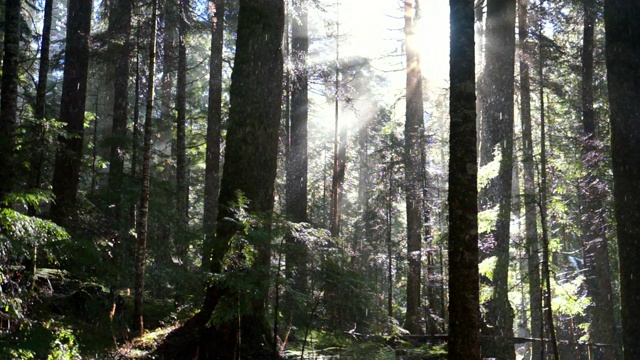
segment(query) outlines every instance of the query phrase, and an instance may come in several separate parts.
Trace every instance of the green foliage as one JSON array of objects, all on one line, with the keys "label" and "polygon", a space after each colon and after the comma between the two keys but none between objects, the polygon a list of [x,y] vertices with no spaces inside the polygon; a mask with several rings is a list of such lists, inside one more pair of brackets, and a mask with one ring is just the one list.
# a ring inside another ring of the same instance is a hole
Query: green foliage
[{"label": "green foliage", "polygon": [[5,337],[0,339],[0,358],[7,359],[35,359],[58,360],[75,360],[82,359],[79,345],[75,334],[71,329],[63,327],[52,321],[18,330],[14,337]]}]

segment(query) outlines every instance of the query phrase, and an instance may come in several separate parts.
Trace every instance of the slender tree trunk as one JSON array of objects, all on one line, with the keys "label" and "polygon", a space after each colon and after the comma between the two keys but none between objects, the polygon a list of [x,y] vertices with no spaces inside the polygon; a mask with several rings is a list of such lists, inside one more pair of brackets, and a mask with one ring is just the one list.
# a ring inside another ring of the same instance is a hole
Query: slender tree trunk
[{"label": "slender tree trunk", "polygon": [[333,166],[331,196],[330,221],[330,232],[332,237],[336,237],[340,236],[340,213],[343,185],[345,177],[346,163],[346,136],[347,130],[345,125],[340,123],[339,118],[340,80],[340,29],[339,0],[336,4],[337,8],[338,18],[336,22],[336,47],[334,93],[335,91],[334,110],[335,127],[334,132],[334,147]]},{"label": "slender tree trunk", "polygon": [[60,117],[67,135],[58,137],[58,147],[52,184],[53,193],[56,200],[52,208],[51,216],[55,220],[66,224],[76,207],[76,199],[79,182],[83,145],[84,123],[89,55],[88,43],[91,27],[92,2],[84,0],[69,0],[67,16],[67,26],[64,73],[60,109]]},{"label": "slender tree trunk", "polygon": [[43,22],[42,39],[40,49],[40,59],[38,73],[38,81],[36,89],[36,98],[34,112],[35,121],[35,126],[33,130],[36,142],[32,149],[31,164],[31,181],[30,186],[33,188],[42,188],[42,165],[44,160],[43,147],[46,140],[44,123],[46,120],[46,99],[48,76],[50,65],[49,54],[50,56],[51,28],[52,24],[53,0],[45,0]]},{"label": "slender tree trunk", "polygon": [[108,183],[109,190],[114,199],[114,213],[116,220],[120,221],[123,214],[122,207],[122,190],[124,175],[124,159],[127,147],[126,133],[127,129],[128,115],[130,50],[131,46],[130,36],[133,1],[129,0],[116,0],[111,6],[109,19],[108,32],[110,36],[109,49],[112,59],[108,64],[110,68],[108,72],[113,78],[114,88],[112,129]]},{"label": "slender tree trunk", "polygon": [[[131,178],[134,184],[141,184],[138,178],[138,174],[140,161],[139,157],[140,139],[140,128],[139,124],[140,106],[140,85],[141,81],[140,66],[140,23],[137,23],[135,55],[136,53],[135,74],[135,83],[134,96],[135,96],[133,112],[133,121],[131,163]],[[121,264],[131,264],[130,259],[135,258],[132,256],[134,248],[133,244],[136,244],[136,236],[131,233],[129,241],[123,248],[123,255],[121,259]],[[131,201],[129,209],[128,223],[130,229],[136,228],[137,220],[137,210],[138,206],[137,201]],[[137,185],[136,187],[136,194],[139,195]]]},{"label": "slender tree trunk", "polygon": [[405,174],[404,184],[407,216],[407,255],[409,264],[407,278],[407,309],[405,323],[405,327],[411,334],[418,334],[422,332],[420,324],[421,281],[422,221],[422,208],[423,204],[421,184],[420,158],[421,148],[421,130],[423,123],[422,75],[415,31],[419,8],[419,0],[407,0],[404,5],[405,17],[406,69],[406,109],[404,154]]},{"label": "slender tree trunk", "polygon": [[478,268],[478,231],[476,121],[475,92],[474,18],[473,0],[450,0],[450,115],[451,121],[450,136],[449,191],[448,197],[449,205],[449,326],[448,359],[454,360],[467,359],[480,359],[479,279]]},{"label": "slender tree trunk", "polygon": [[541,144],[540,177],[540,211],[542,234],[542,275],[545,283],[543,296],[544,300],[544,313],[553,355],[555,360],[559,360],[559,353],[553,317],[552,306],[551,280],[549,246],[549,241],[547,217],[547,200],[548,196],[547,185],[547,167],[546,144],[545,115],[544,88],[544,66],[543,45],[540,40],[539,49],[540,62],[538,70],[539,80],[540,118],[540,140]]},{"label": "slender tree trunk", "polygon": [[[532,130],[530,75],[530,48],[528,42],[528,0],[520,0],[518,12],[519,38],[521,54],[520,59],[520,88],[522,143],[522,158],[525,218],[525,246],[527,254],[527,273],[529,288],[529,297],[530,325],[532,338],[542,339],[542,301],[540,273],[539,244],[537,226],[536,196],[535,189],[535,172]],[[531,348],[532,358],[539,358],[542,348],[540,341],[534,341]]]},{"label": "slender tree trunk", "polygon": [[393,318],[393,260],[392,222],[393,218],[393,170],[391,165],[388,170],[388,190],[386,216],[386,232],[387,258],[387,315],[389,318]]},{"label": "slender tree trunk", "polygon": [[[582,151],[584,174],[580,181],[580,186],[584,199],[584,205],[580,223],[583,224],[584,257],[585,261],[587,291],[593,302],[589,309],[591,328],[591,341],[597,343],[612,343],[616,335],[614,318],[611,279],[609,263],[607,231],[607,219],[604,201],[606,189],[602,183],[599,166],[599,160],[602,156],[596,132],[595,114],[593,109],[594,41],[594,29],[596,21],[596,5],[594,0],[584,2],[584,19],[582,61],[582,117],[584,136]],[[595,349],[595,360],[613,360],[615,356],[615,350],[612,346]]]},{"label": "slender tree trunk", "polygon": [[187,58],[186,39],[188,28],[187,19],[186,18],[189,6],[189,0],[179,0],[179,6],[178,39],[178,63],[176,95],[176,104],[175,108],[177,116],[176,121],[176,208],[177,215],[176,226],[176,231],[174,239],[177,257],[185,264],[187,255],[188,246],[185,234],[187,229],[188,219],[188,196],[186,142],[186,88],[187,66]]},{"label": "slender tree trunk", "polygon": [[144,293],[146,258],[146,248],[148,232],[147,230],[149,206],[150,180],[151,146],[151,140],[154,135],[152,124],[154,95],[155,62],[156,50],[157,6],[157,0],[153,0],[152,4],[151,25],[151,37],[149,40],[149,49],[148,84],[145,115],[141,180],[140,208],[137,226],[137,242],[136,257],[134,313],[133,312],[134,328],[140,336],[144,330],[144,321],[143,317],[144,301]]},{"label": "slender tree trunk", "polygon": [[[307,207],[308,157],[307,153],[308,139],[307,129],[308,113],[308,78],[306,66],[309,44],[308,17],[308,0],[293,0],[292,39],[291,43],[292,51],[293,74],[291,90],[291,104],[290,125],[286,169],[286,212],[292,222],[308,222]],[[287,237],[287,251],[286,276],[293,281],[293,290],[301,294],[307,294],[307,246],[293,234]],[[306,312],[292,301],[296,323],[302,324],[306,316]]]},{"label": "slender tree trunk", "polygon": [[621,310],[624,360],[640,359],[640,281],[640,262],[637,257],[640,252],[640,242],[638,238],[640,231],[640,127],[637,123],[640,119],[640,56],[640,21],[640,5],[637,1],[615,0],[606,0],[604,11],[606,38],[606,58],[608,87],[611,117],[612,165],[614,181],[614,196],[620,268],[621,302]]},{"label": "slender tree trunk", "polygon": [[222,61],[224,26],[225,0],[214,0],[211,27],[211,41],[209,73],[209,94],[207,118],[208,118],[206,139],[207,145],[206,156],[204,214],[203,223],[205,236],[202,257],[203,270],[208,271],[211,267],[211,255],[212,245],[215,238],[216,221],[218,209],[218,196],[220,185],[220,136],[222,117]]},{"label": "slender tree trunk", "polygon": [[4,45],[2,69],[0,106],[0,170],[0,208],[5,198],[13,189],[17,167],[15,163],[15,150],[18,101],[20,36],[21,0],[6,0],[5,7]]}]

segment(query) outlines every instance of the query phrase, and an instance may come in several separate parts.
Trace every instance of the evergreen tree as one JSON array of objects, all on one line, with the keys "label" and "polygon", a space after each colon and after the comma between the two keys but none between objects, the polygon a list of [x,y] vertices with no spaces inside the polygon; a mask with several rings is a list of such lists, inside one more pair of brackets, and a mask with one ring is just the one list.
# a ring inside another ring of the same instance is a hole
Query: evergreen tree
[{"label": "evergreen tree", "polygon": [[67,223],[76,209],[78,188],[80,179],[81,161],[83,149],[84,115],[86,102],[89,55],[89,41],[91,26],[92,2],[85,0],[70,0],[68,5],[64,73],[60,110],[60,118],[64,125],[65,135],[58,138],[58,148],[55,163],[55,168],[52,186],[55,201],[52,211],[52,219]]},{"label": "evergreen tree", "polygon": [[640,124],[640,56],[640,24],[637,20],[640,16],[640,4],[634,1],[614,0],[605,0],[604,11],[606,38],[606,58],[608,87],[611,117],[612,166],[614,179],[614,195],[620,267],[621,297],[621,310],[624,359],[628,360],[640,358],[640,305],[638,295],[640,291],[640,284],[637,280],[640,275],[640,264],[637,260],[637,255],[640,251],[640,243],[637,238],[640,232]]},{"label": "evergreen tree", "polygon": [[477,172],[475,82],[474,27],[474,12],[472,0],[450,0],[450,113],[451,121],[450,134],[449,191],[449,318],[448,359],[480,359],[479,279],[478,266]]}]

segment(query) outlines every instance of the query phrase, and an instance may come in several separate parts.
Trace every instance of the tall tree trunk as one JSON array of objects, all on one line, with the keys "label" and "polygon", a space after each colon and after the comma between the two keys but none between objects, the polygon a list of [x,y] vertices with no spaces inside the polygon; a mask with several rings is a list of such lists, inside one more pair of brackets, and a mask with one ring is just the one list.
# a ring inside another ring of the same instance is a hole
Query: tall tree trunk
[{"label": "tall tree trunk", "polygon": [[488,327],[486,335],[493,336],[485,350],[486,354],[501,360],[515,360],[515,350],[513,342],[513,325],[514,313],[508,298],[508,280],[512,175],[513,161],[514,87],[515,37],[515,0],[487,0],[487,26],[486,63],[483,77],[487,84],[485,103],[483,107],[483,120],[480,164],[485,165],[492,160],[493,151],[497,149],[501,153],[499,172],[496,178],[491,180],[486,191],[486,198],[482,200],[484,211],[498,205],[498,213],[494,229],[490,235],[495,243],[492,254],[498,258],[493,275],[493,298],[489,301],[487,319]]},{"label": "tall tree trunk", "polygon": [[203,270],[208,271],[211,267],[211,251],[215,237],[216,221],[218,209],[218,196],[220,185],[220,136],[222,117],[222,61],[224,26],[225,0],[214,0],[211,27],[211,41],[209,75],[209,93],[207,119],[205,181],[204,215],[203,222],[205,238],[204,240],[202,258]]},{"label": "tall tree trunk", "polygon": [[393,277],[393,243],[392,239],[393,221],[393,195],[394,191],[393,176],[393,168],[391,164],[388,169],[388,185],[386,217],[386,237],[385,241],[387,246],[387,300],[387,315],[389,318],[393,318],[393,284],[394,286]]},{"label": "tall tree trunk", "polygon": [[156,47],[157,17],[157,0],[153,0],[152,4],[151,25],[151,36],[149,43],[148,87],[147,92],[143,141],[143,152],[141,180],[140,207],[136,231],[137,235],[134,307],[133,320],[134,328],[140,336],[144,330],[144,321],[143,317],[144,303],[144,293],[146,258],[146,246],[148,233],[147,228],[148,223],[150,180],[151,145],[151,140],[154,135],[152,124],[154,93],[155,65]]},{"label": "tall tree trunk", "polygon": [[[520,58],[520,88],[522,143],[522,158],[525,218],[525,246],[527,254],[527,270],[529,289],[530,327],[532,338],[542,339],[542,299],[540,273],[539,244],[537,226],[537,221],[534,160],[533,140],[532,133],[530,72],[530,48],[528,42],[528,0],[520,0],[518,12],[519,40],[521,53]],[[542,350],[541,341],[533,341],[531,352],[534,359],[540,356]]]},{"label": "tall tree trunk", "polygon": [[[211,268],[213,273],[222,274],[228,267],[223,264],[223,259],[230,249],[230,239],[240,230],[237,224],[224,219],[235,216],[229,206],[237,201],[239,191],[250,201],[246,210],[250,213],[260,213],[268,216],[273,209],[281,106],[283,63],[281,43],[284,27],[284,0],[240,0],[240,7],[236,50],[230,95],[229,125],[220,194],[220,200],[216,239],[213,245]],[[255,295],[248,301],[247,311],[236,317],[215,321],[213,326],[207,326],[214,310],[220,302],[243,295],[221,282],[211,284],[207,290],[202,310],[167,338],[158,351],[167,358],[178,359],[230,359],[236,356],[243,358],[265,358],[272,347],[272,339],[265,315],[265,304],[269,288],[269,278],[270,244],[269,225],[265,224],[260,230],[268,233],[251,239],[256,255],[252,271],[256,271],[251,286]]]},{"label": "tall tree trunk", "polygon": [[110,36],[109,51],[112,58],[108,65],[109,69],[108,73],[113,77],[114,88],[112,132],[110,155],[110,164],[108,178],[108,187],[115,203],[114,212],[116,220],[120,221],[123,214],[122,207],[122,192],[124,169],[124,158],[127,146],[127,141],[126,137],[128,117],[128,103],[129,93],[128,89],[129,79],[130,52],[131,44],[130,37],[133,0],[115,0],[110,9],[108,32]]},{"label": "tall tree trunk", "polygon": [[15,161],[15,131],[17,121],[18,101],[19,69],[19,54],[21,6],[21,0],[6,0],[5,7],[4,45],[2,69],[0,107],[0,170],[0,207],[8,194],[13,190],[16,166]]},{"label": "tall tree trunk", "polygon": [[[594,41],[594,29],[596,21],[596,5],[594,0],[584,2],[584,17],[582,63],[582,117],[584,136],[582,151],[584,174],[580,180],[580,186],[584,199],[584,204],[580,222],[583,226],[584,256],[585,261],[587,293],[593,302],[589,309],[591,335],[591,341],[597,343],[611,343],[616,335],[613,307],[611,279],[608,254],[607,219],[604,202],[606,188],[602,183],[599,166],[599,160],[602,156],[596,132],[595,114],[593,109]],[[613,360],[615,356],[615,349],[611,347],[596,348],[595,360]]]},{"label": "tall tree trunk", "polygon": [[38,82],[36,88],[36,98],[34,110],[34,116],[36,121],[34,130],[33,128],[36,144],[32,150],[31,162],[30,166],[31,170],[30,185],[33,188],[42,188],[42,165],[44,160],[43,145],[46,140],[44,123],[46,120],[46,96],[49,70],[50,66],[50,50],[53,4],[53,0],[45,0],[43,20],[42,40],[40,47],[40,57],[38,73]]},{"label": "tall tree trunk", "polygon": [[448,198],[449,206],[449,327],[448,358],[452,360],[467,359],[480,359],[479,279],[478,266],[477,172],[475,85],[474,20],[473,0],[450,0],[450,116],[451,120],[450,135],[449,190]]},{"label": "tall tree trunk", "polygon": [[187,16],[189,5],[189,0],[179,0],[178,47],[178,63],[176,97],[176,160],[176,210],[177,214],[176,225],[176,231],[174,239],[177,257],[185,264],[187,255],[188,245],[185,235],[188,223],[188,197],[187,172],[186,139],[186,95],[187,61],[186,38],[188,29]]},{"label": "tall tree trunk", "polygon": [[332,237],[336,237],[340,236],[340,214],[343,186],[345,177],[346,163],[346,139],[347,129],[345,124],[341,124],[339,120],[340,82],[340,29],[339,0],[336,4],[337,9],[336,34],[335,72],[334,89],[334,117],[335,121],[334,138],[333,170],[332,175],[330,221],[330,232]]},{"label": "tall tree trunk", "polygon": [[418,334],[422,332],[420,324],[421,281],[422,221],[422,210],[423,202],[421,184],[421,130],[423,126],[423,115],[422,78],[416,32],[416,22],[418,18],[419,4],[418,0],[406,0],[404,6],[405,26],[404,24],[406,51],[406,109],[404,155],[405,175],[404,185],[407,216],[407,255],[409,264],[407,278],[407,309],[404,327],[412,334]]},{"label": "tall tree trunk", "polygon": [[[291,44],[292,50],[293,76],[291,90],[291,104],[290,125],[286,169],[286,213],[290,220],[296,222],[307,222],[307,183],[308,157],[307,153],[308,139],[307,131],[308,111],[308,78],[306,66],[309,44],[308,19],[308,0],[293,0],[292,39]],[[293,234],[287,237],[287,251],[286,276],[293,281],[293,290],[301,294],[307,294],[307,246]],[[294,317],[300,325],[306,319],[305,312],[302,308],[292,303],[294,310]]]},{"label": "tall tree trunk", "polygon": [[637,1],[615,0],[606,0],[604,12],[606,35],[606,54],[607,74],[611,119],[612,153],[612,164],[614,180],[614,196],[620,267],[621,297],[621,310],[624,360],[640,359],[640,299],[638,295],[640,291],[640,263],[637,258],[640,253],[640,242],[638,238],[640,230],[640,80],[640,21],[640,5]]},{"label": "tall tree trunk", "polygon": [[67,25],[64,70],[60,110],[60,119],[64,124],[65,136],[58,137],[58,147],[52,184],[53,193],[55,197],[51,216],[55,220],[63,223],[67,222],[75,209],[83,147],[84,122],[89,56],[89,50],[88,43],[91,27],[92,2],[84,0],[68,0]]},{"label": "tall tree trunk", "polygon": [[[545,108],[544,95],[544,68],[545,64],[544,53],[544,49],[541,36],[539,38],[539,66],[538,70],[539,80],[540,122],[540,140],[541,144],[540,157],[540,203],[539,201],[542,235],[542,275],[545,283],[543,295],[544,301],[544,316],[548,333],[553,356],[555,360],[559,360],[559,353],[553,317],[552,304],[551,280],[549,246],[549,240],[547,216],[547,203],[548,195],[547,184],[547,170]],[[539,34],[542,34],[542,22],[540,19]],[[545,1],[540,0],[540,6]]]}]

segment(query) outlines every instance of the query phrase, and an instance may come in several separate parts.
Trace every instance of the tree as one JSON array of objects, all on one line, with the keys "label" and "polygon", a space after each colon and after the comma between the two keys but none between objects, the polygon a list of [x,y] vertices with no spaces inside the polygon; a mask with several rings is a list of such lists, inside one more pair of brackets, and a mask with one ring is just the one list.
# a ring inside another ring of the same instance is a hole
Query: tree
[{"label": "tree", "polygon": [[449,327],[448,358],[452,360],[463,359],[480,359],[479,281],[478,268],[477,170],[475,90],[474,19],[473,0],[450,0],[450,115],[451,121],[450,136],[449,189],[448,199],[449,203]]},{"label": "tree", "polygon": [[149,200],[150,190],[151,140],[154,135],[152,124],[154,93],[155,65],[156,49],[157,15],[157,0],[152,0],[151,27],[151,36],[149,40],[149,46],[148,85],[146,103],[143,142],[143,154],[141,176],[140,207],[138,219],[136,226],[137,237],[135,275],[135,294],[133,320],[134,328],[140,336],[144,330],[144,320],[143,316],[144,302],[144,292],[148,226]]},{"label": "tree", "polygon": [[416,22],[418,18],[419,4],[418,0],[406,0],[405,5],[405,30],[406,62],[406,110],[404,154],[405,178],[404,182],[407,217],[407,254],[409,266],[407,280],[407,310],[405,322],[405,328],[413,334],[417,334],[421,332],[419,308],[420,310],[422,231],[422,210],[423,202],[421,165],[421,136],[423,121],[422,77],[416,35]]},{"label": "tree", "polygon": [[486,355],[494,356],[500,359],[515,359],[515,351],[512,340],[513,334],[513,310],[508,298],[508,281],[509,257],[511,201],[513,162],[514,89],[515,35],[515,0],[487,0],[486,56],[485,71],[482,78],[485,83],[485,102],[482,107],[483,113],[482,139],[480,153],[480,166],[487,165],[491,160],[495,150],[501,155],[498,175],[490,181],[485,198],[481,200],[484,206],[482,211],[498,206],[498,214],[490,240],[495,241],[492,253],[497,259],[493,276],[493,296],[487,306],[487,335],[495,337],[486,348]]},{"label": "tree", "polygon": [[113,97],[113,108],[112,135],[110,152],[109,183],[110,192],[114,197],[115,217],[119,222],[123,213],[121,201],[124,171],[124,158],[127,147],[126,139],[128,116],[130,50],[131,46],[130,36],[133,1],[125,0],[117,0],[110,6],[110,12],[108,30],[110,36],[109,49],[112,59],[109,63],[109,73],[113,78],[114,90]]},{"label": "tree", "polygon": [[[525,238],[527,257],[527,273],[529,281],[529,305],[531,316],[530,326],[532,338],[542,338],[542,299],[540,273],[539,244],[537,226],[537,221],[534,158],[531,109],[530,62],[531,49],[528,43],[528,23],[527,19],[528,9],[528,0],[519,0],[518,17],[520,52],[520,92],[522,140],[522,152],[523,180],[525,215]],[[533,342],[531,352],[533,357],[538,357],[542,349],[540,342]]]},{"label": "tree", "polygon": [[332,237],[336,237],[340,236],[341,203],[343,196],[343,185],[345,180],[346,164],[347,127],[339,121],[340,88],[341,88],[340,74],[341,70],[340,61],[340,31],[339,2],[336,3],[338,17],[336,24],[336,41],[335,64],[334,95],[334,119],[335,117],[334,140],[333,169],[332,174],[330,220],[330,232]]},{"label": "tree", "polygon": [[185,263],[188,247],[185,237],[188,221],[188,204],[189,190],[187,180],[186,127],[187,66],[187,52],[186,39],[188,31],[188,24],[187,19],[189,7],[189,0],[179,0],[178,43],[178,60],[176,92],[176,103],[175,107],[176,113],[176,191],[177,231],[174,239],[178,258]]},{"label": "tree", "polygon": [[202,267],[206,272],[211,268],[210,260],[212,247],[215,237],[215,231],[218,206],[218,199],[220,176],[220,132],[222,117],[222,60],[224,26],[225,0],[217,0],[212,2],[213,10],[211,28],[211,42],[209,72],[209,84],[207,120],[206,146],[205,191],[203,223],[205,237],[203,245],[202,262]]},{"label": "tree", "polygon": [[86,97],[89,56],[89,40],[91,24],[92,2],[84,0],[69,0],[68,6],[64,72],[60,109],[60,119],[64,124],[65,135],[58,138],[58,143],[52,187],[55,200],[51,215],[54,220],[66,222],[71,214],[76,208],[76,200],[79,182],[82,152],[83,148],[84,116]]},{"label": "tree", "polygon": [[33,130],[33,135],[37,142],[36,146],[33,147],[30,166],[31,172],[30,185],[34,188],[40,188],[42,185],[42,164],[44,160],[44,152],[41,145],[45,138],[45,132],[44,123],[46,116],[46,98],[48,78],[50,63],[50,56],[51,34],[53,7],[53,0],[45,0],[43,20],[43,24],[42,39],[40,47],[40,59],[38,73],[38,81],[36,89],[36,99],[34,109],[34,116],[36,124]]},{"label": "tree", "polygon": [[[238,202],[238,193],[250,201],[246,206],[249,213],[261,213],[268,217],[273,208],[281,103],[283,64],[281,42],[284,29],[284,2],[280,0],[240,0],[240,7],[236,51],[230,94],[229,124],[219,202],[219,210],[216,239],[213,245],[211,272],[224,276],[227,271],[233,271],[234,264],[225,264],[225,258],[230,249],[230,240],[240,230],[236,222],[227,221],[234,216],[231,205]],[[269,277],[267,273],[270,259],[270,242],[268,223],[262,230],[268,234],[261,239],[253,238],[251,245],[256,252],[252,269],[258,273],[253,276],[253,296],[248,301],[248,308],[240,313],[240,321],[234,316],[217,317],[212,326],[207,327],[215,308],[222,302],[226,304],[238,294],[225,281],[215,281],[208,287],[202,309],[181,328],[168,337],[159,351],[168,358],[193,359],[197,353],[200,359],[231,359],[236,350],[241,352],[243,358],[262,357],[271,350],[272,341],[265,318],[265,303],[268,291]]]},{"label": "tree", "polygon": [[[291,90],[291,108],[286,169],[286,213],[290,220],[296,222],[308,222],[307,212],[308,158],[308,131],[307,127],[309,107],[308,90],[308,77],[306,65],[309,46],[308,13],[308,0],[296,0],[292,2],[294,12],[292,22],[291,39],[293,71]],[[307,294],[307,248],[302,241],[294,236],[287,236],[286,276],[293,281],[293,290],[303,294]],[[300,308],[293,314],[297,321],[301,321],[304,314]]]},{"label": "tree", "polygon": [[[607,194],[602,179],[602,171],[598,168],[602,158],[602,151],[596,130],[593,87],[594,67],[594,33],[596,21],[596,5],[594,0],[584,1],[583,43],[582,52],[582,119],[584,135],[582,150],[584,174],[580,181],[580,186],[583,197],[583,208],[580,221],[583,225],[584,258],[585,262],[587,291],[593,302],[589,310],[591,328],[591,342],[609,344],[615,337],[615,327],[609,259],[607,221],[604,200]],[[615,359],[615,350],[612,346],[596,349],[596,359]]]},{"label": "tree", "polygon": [[15,165],[16,128],[18,112],[18,88],[19,80],[20,32],[21,0],[7,0],[5,6],[5,20],[4,47],[2,67],[1,93],[0,104],[0,167],[2,171],[0,175],[0,206],[7,196],[13,189],[15,179],[16,163]]},{"label": "tree", "polygon": [[621,310],[624,360],[640,359],[640,342],[638,338],[640,331],[640,284],[637,280],[640,275],[640,263],[637,258],[640,248],[638,238],[640,231],[640,82],[640,24],[637,20],[640,16],[640,4],[636,1],[606,0],[604,7],[607,76],[610,108],[612,159],[612,166],[614,181],[614,199],[619,253],[621,296]]}]

